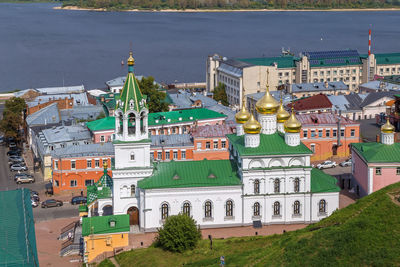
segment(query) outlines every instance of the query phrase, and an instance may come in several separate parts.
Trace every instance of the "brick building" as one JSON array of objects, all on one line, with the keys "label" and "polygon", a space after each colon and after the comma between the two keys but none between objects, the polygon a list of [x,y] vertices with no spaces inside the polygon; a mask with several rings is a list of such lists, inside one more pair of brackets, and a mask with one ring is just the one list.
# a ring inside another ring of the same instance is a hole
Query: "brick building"
[{"label": "brick building", "polygon": [[193,160],[193,153],[194,147],[192,137],[188,134],[177,134],[173,135],[155,135],[151,136],[152,143],[151,144],[151,153],[150,155],[153,160],[164,161],[168,161],[173,160],[177,161],[186,160]]},{"label": "brick building", "polygon": [[330,112],[332,111],[332,104],[327,96],[323,94],[319,94],[303,98],[296,100],[289,104],[288,105],[289,109],[293,107],[297,114],[317,113]]}]

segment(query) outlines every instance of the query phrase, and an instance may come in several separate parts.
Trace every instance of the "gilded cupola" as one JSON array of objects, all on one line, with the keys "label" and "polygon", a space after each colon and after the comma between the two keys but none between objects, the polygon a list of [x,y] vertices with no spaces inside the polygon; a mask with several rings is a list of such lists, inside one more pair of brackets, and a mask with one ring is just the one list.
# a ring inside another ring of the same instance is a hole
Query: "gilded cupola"
[{"label": "gilded cupola", "polygon": [[252,113],[250,116],[250,117],[244,125],[243,124],[244,132],[247,134],[259,134],[261,130],[261,125],[254,117]]},{"label": "gilded cupola", "polygon": [[287,120],[289,119],[290,115],[290,113],[285,110],[283,106],[282,99],[281,100],[279,107],[277,111],[277,122],[279,123],[283,123]]},{"label": "gilded cupola", "polygon": [[133,66],[135,63],[135,61],[133,57],[133,53],[131,52],[130,51],[129,57],[127,61],[128,66]]},{"label": "gilded cupola", "polygon": [[293,108],[292,107],[292,111],[290,116],[288,120],[286,120],[284,124],[284,128],[285,132],[290,133],[299,133],[301,129],[302,125],[301,124],[297,119],[294,112]]},{"label": "gilded cupola", "polygon": [[249,119],[250,118],[250,114],[246,109],[245,105],[245,101],[243,100],[242,106],[239,112],[235,114],[235,119],[237,123],[242,124],[246,123]]},{"label": "gilded cupola", "polygon": [[261,99],[257,101],[256,106],[257,111],[261,114],[275,114],[279,106],[279,104],[270,93],[268,85],[267,86],[266,91],[264,95]]},{"label": "gilded cupola", "polygon": [[385,124],[383,126],[382,124],[381,131],[381,132],[386,133],[393,133],[395,130],[395,128],[390,122],[388,117],[387,120]]}]

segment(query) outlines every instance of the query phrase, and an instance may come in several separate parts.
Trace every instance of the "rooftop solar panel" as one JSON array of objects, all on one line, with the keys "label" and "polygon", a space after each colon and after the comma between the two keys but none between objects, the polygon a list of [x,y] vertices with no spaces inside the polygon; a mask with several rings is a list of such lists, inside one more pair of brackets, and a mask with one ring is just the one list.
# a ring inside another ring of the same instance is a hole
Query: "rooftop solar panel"
[{"label": "rooftop solar panel", "polygon": [[357,50],[343,50],[339,51],[327,51],[307,52],[303,52],[303,54],[307,56],[310,60],[317,59],[339,58],[344,57],[358,57],[359,59],[359,54]]}]

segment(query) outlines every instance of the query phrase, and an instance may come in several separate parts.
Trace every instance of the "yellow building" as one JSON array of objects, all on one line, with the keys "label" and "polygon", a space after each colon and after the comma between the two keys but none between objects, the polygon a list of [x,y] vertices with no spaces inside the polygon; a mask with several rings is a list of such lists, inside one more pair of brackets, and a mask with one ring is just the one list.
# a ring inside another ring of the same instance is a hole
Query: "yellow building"
[{"label": "yellow building", "polygon": [[112,252],[116,249],[128,246],[129,242],[129,232],[130,228],[129,223],[129,215],[125,214],[121,215],[102,216],[90,217],[84,217],[82,221],[82,235],[84,238],[84,261],[88,263],[92,262],[98,256],[106,252]]}]

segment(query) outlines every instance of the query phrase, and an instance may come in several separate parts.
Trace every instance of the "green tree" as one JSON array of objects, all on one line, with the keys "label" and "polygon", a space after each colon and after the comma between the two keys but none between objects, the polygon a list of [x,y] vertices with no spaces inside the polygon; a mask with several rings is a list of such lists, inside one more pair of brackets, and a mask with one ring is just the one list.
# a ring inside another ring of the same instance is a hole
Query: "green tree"
[{"label": "green tree", "polygon": [[147,77],[143,77],[142,79],[138,81],[140,89],[142,93],[143,94],[147,96],[147,102],[149,106],[149,113],[168,111],[168,103],[165,102],[166,94],[166,93],[159,90],[159,86],[154,82],[154,78],[151,76]]},{"label": "green tree", "polygon": [[156,245],[161,247],[166,250],[174,252],[182,252],[189,249],[193,249],[201,238],[201,233],[200,229],[196,226],[196,222],[193,218],[188,216],[185,214],[179,214],[167,218],[162,228],[158,229],[158,235],[156,239]]},{"label": "green tree", "polygon": [[11,137],[19,139],[18,133],[23,123],[23,112],[26,108],[26,104],[24,99],[15,97],[13,97],[5,102],[5,108],[3,112],[3,117],[0,123],[0,130],[4,133],[5,137]]},{"label": "green tree", "polygon": [[227,97],[226,91],[226,87],[225,84],[221,83],[220,82],[216,88],[215,86],[214,92],[213,99],[217,101],[221,101],[221,104],[225,106],[228,106],[229,104]]},{"label": "green tree", "polygon": [[21,113],[26,107],[26,103],[24,99],[23,98],[13,97],[12,97],[5,102],[5,110],[15,113],[17,113],[21,114]]}]

